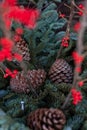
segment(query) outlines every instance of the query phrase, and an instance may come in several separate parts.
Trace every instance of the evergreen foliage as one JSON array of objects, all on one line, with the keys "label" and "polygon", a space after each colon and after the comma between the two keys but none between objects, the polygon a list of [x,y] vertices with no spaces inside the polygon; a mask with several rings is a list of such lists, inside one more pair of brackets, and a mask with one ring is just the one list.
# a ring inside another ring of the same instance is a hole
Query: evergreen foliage
[{"label": "evergreen foliage", "polygon": [[[66,30],[63,28],[66,27],[67,22],[66,18],[60,18],[58,10],[58,6],[64,0],[35,0],[31,0],[33,3],[31,7],[37,7],[40,11],[41,12],[40,17],[37,22],[37,27],[33,30],[30,29],[17,22],[13,21],[11,30],[13,36],[16,29],[16,28],[20,27],[22,28],[24,32],[22,36],[27,43],[30,51],[30,55],[31,59],[29,63],[27,63],[28,67],[28,69],[31,69],[44,68],[47,73],[49,69],[56,59],[58,51],[59,51],[61,42],[63,37],[65,36]],[[4,79],[2,71],[0,71],[0,108],[4,110],[7,114],[3,116],[0,116],[0,129],[5,130],[30,130],[30,129],[26,127],[26,118],[29,113],[39,108],[59,108],[61,109],[66,97],[68,94],[72,86],[72,84],[61,83],[56,85],[52,83],[49,79],[48,74],[44,84],[34,92],[30,91],[30,93],[28,94],[18,94],[13,92],[10,88],[9,84],[10,78]],[[87,83],[83,83],[85,84],[80,88],[78,88],[82,91],[83,97],[83,99],[81,103],[80,103],[76,106],[72,105],[70,99],[70,102],[65,110],[63,110],[66,116],[67,120],[67,122],[63,130],[87,130]],[[73,28],[71,31],[70,29],[70,36],[69,47],[67,48],[63,48],[63,50],[60,57],[64,58],[72,67],[74,71],[74,63],[71,54],[76,48],[77,34],[78,33],[73,32]],[[81,75],[80,75],[82,79],[87,78],[87,58],[86,56],[82,65],[82,71]],[[22,69],[18,63],[17,65],[14,61],[12,62],[7,62],[7,61],[3,64],[6,64],[11,70],[18,69],[20,72]],[[27,6],[28,2],[28,0],[24,1],[22,4],[23,0],[19,0],[19,5],[22,5]],[[24,101],[24,110],[21,109],[21,101]],[[86,40],[87,42],[87,37],[85,35],[84,40],[87,45]],[[70,0],[67,1],[70,3]],[[1,37],[1,33],[0,31],[0,35]]]},{"label": "evergreen foliage", "polygon": [[[31,60],[32,64],[36,64],[37,65],[39,61],[41,67],[42,65],[44,68],[48,68],[54,61],[56,57],[55,57],[57,53],[59,46],[60,46],[61,38],[64,36],[65,32],[61,32],[61,35],[58,31],[58,33],[56,33],[57,29],[59,29],[63,27],[66,23],[67,21],[63,19],[59,19],[58,16],[57,10],[56,9],[56,5],[54,3],[50,3],[47,7],[47,8],[42,11],[41,14],[40,18],[37,23],[37,27],[33,30],[30,30],[26,28],[24,29],[25,33],[24,31],[24,36],[25,40],[29,43],[30,53],[32,58]],[[50,62],[51,60],[51,64]]]},{"label": "evergreen foliage", "polygon": [[87,120],[86,120],[83,125],[81,130],[87,130]]},{"label": "evergreen foliage", "polygon": [[7,115],[0,109],[0,129],[3,130],[23,130],[21,129],[27,130],[31,130],[27,127],[22,123],[20,123],[14,120],[9,116]]},{"label": "evergreen foliage", "polygon": [[6,88],[6,85],[10,84],[9,83],[9,79],[7,79],[3,78],[3,74],[4,73],[0,72],[0,89]]},{"label": "evergreen foliage", "polygon": [[84,119],[82,116],[83,115],[76,115],[71,118],[67,120],[67,123],[64,129],[65,130],[69,130],[67,129],[74,130],[79,130],[80,127]]}]

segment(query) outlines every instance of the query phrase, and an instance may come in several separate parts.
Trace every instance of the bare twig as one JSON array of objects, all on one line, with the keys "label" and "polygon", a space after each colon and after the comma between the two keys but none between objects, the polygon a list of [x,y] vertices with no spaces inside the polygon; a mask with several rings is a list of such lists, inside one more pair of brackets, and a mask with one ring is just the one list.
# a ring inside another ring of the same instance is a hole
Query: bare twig
[{"label": "bare twig", "polygon": [[4,74],[3,75],[5,74],[4,70],[0,67],[0,71]]},{"label": "bare twig", "polygon": [[[86,16],[87,9],[87,1],[85,1],[85,8],[86,10],[85,10],[82,18],[80,22],[81,24],[80,30],[78,34],[77,46],[76,47],[77,52],[79,55],[83,55],[83,49],[84,51],[83,46],[83,38],[84,34],[87,24],[87,14]],[[72,88],[77,88],[77,83],[79,75],[79,74],[80,73],[75,71],[77,67],[81,68],[82,62],[81,62],[77,64],[75,64],[74,76],[73,85],[72,83]],[[65,108],[69,101],[71,97],[71,91],[70,91],[62,107],[62,109],[66,109]]]},{"label": "bare twig", "polygon": [[[69,37],[70,29],[73,17],[74,13],[74,4],[73,6],[74,0],[71,1],[70,14],[69,19],[67,25],[65,37]],[[57,54],[57,55],[56,59],[59,58],[60,55],[63,49],[63,46],[60,46],[60,48]]]}]

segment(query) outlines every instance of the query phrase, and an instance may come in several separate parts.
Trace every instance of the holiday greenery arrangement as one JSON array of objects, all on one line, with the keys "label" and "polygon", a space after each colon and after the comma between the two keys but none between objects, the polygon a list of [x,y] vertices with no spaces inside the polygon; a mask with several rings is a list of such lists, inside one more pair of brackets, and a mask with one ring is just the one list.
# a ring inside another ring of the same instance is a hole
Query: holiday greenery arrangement
[{"label": "holiday greenery arrangement", "polygon": [[0,129],[3,130],[87,130],[87,94],[86,96],[87,88],[87,56],[87,42],[86,33],[87,21],[87,1],[61,0],[7,0],[3,1],[0,2]]}]

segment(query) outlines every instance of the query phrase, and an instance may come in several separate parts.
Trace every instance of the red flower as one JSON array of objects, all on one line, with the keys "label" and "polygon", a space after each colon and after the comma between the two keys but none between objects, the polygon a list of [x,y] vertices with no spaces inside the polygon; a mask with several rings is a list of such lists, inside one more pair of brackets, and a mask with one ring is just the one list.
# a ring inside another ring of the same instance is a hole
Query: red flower
[{"label": "red flower", "polygon": [[23,33],[23,29],[21,28],[17,28],[16,31],[17,34],[22,35]]},{"label": "red flower", "polygon": [[73,102],[71,102],[75,105],[76,105],[82,101],[82,95],[80,91],[77,91],[74,87],[72,90],[71,88],[72,99],[73,97]]},{"label": "red flower", "polygon": [[81,26],[80,22],[77,22],[74,26],[74,31],[78,32],[79,31]]},{"label": "red flower", "polygon": [[78,52],[74,51],[72,54],[72,56],[74,60],[75,64],[77,64],[81,63],[84,59],[84,57],[83,56],[78,54]]}]

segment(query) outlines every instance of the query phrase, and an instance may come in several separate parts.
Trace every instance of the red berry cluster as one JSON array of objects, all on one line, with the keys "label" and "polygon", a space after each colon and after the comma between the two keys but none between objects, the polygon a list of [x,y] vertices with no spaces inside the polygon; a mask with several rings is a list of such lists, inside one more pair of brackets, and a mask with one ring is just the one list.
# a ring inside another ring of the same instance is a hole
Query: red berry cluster
[{"label": "red berry cluster", "polygon": [[84,8],[83,4],[79,4],[78,7],[83,11],[79,11],[78,14],[80,16],[84,15],[83,14]]},{"label": "red berry cluster", "polygon": [[6,68],[6,71],[5,69],[6,74],[4,74],[4,78],[7,78],[9,75],[11,78],[15,78],[16,74],[17,76],[18,71],[17,70],[13,70],[13,73],[10,69]]},{"label": "red berry cluster", "polygon": [[21,36],[23,33],[23,29],[19,27],[20,28],[16,28],[14,38],[15,43],[16,42],[20,41],[21,37]]},{"label": "red berry cluster", "polygon": [[72,90],[71,88],[72,99],[73,97],[73,102],[71,102],[75,105],[76,105],[82,101],[82,95],[80,91],[77,91],[74,87]]},{"label": "red berry cluster", "polygon": [[62,45],[64,47],[68,47],[69,45],[69,37],[63,37],[62,42],[61,46]]},{"label": "red berry cluster", "polygon": [[60,18],[64,18],[65,16],[66,15],[61,13],[59,16]]}]

